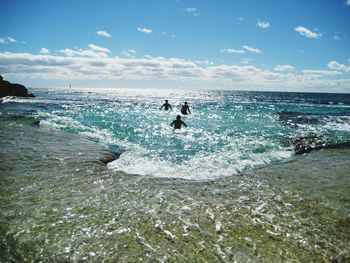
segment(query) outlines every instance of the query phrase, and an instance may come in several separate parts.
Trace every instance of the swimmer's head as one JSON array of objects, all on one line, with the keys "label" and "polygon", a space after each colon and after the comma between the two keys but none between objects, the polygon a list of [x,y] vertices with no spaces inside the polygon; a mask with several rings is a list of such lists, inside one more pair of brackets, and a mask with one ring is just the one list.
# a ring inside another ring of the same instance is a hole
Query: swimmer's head
[{"label": "swimmer's head", "polygon": [[181,116],[179,115],[177,115],[176,119],[179,120],[181,119]]}]

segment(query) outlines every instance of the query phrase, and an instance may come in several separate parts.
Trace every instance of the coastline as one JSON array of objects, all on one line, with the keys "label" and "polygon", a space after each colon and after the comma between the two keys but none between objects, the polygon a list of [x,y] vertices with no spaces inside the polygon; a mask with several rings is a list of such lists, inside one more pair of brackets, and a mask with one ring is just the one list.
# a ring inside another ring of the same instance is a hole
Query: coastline
[{"label": "coastline", "polygon": [[[247,173],[215,180],[197,181],[141,176],[131,176],[108,169],[97,160],[109,152],[105,147],[82,136],[51,130],[39,126],[24,124],[20,119],[20,125],[13,124],[2,128],[2,144],[1,225],[2,240],[1,244],[2,260],[36,260],[111,260],[132,261],[142,258],[147,261],[166,259],[179,261],[184,260],[235,261],[242,262],[296,261],[345,262],[349,257],[349,199],[343,191],[349,188],[349,149],[323,150],[296,157],[287,162],[263,167]],[[338,181],[329,187],[325,182]]]}]

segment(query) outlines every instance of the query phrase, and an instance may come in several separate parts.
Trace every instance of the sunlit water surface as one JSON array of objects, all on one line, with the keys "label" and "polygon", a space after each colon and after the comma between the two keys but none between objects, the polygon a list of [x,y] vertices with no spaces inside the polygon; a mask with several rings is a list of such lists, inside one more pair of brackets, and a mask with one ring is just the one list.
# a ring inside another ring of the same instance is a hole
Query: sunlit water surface
[{"label": "sunlit water surface", "polygon": [[[133,262],[138,261],[163,262],[186,262],[190,261],[229,262],[328,262],[334,259],[344,263],[349,257],[350,202],[349,149],[320,151],[295,158],[291,140],[301,137],[316,137],[329,144],[349,141],[350,136],[349,109],[349,95],[296,94],[245,92],[198,92],[159,90],[63,90],[35,89],[38,98],[28,100],[7,98],[0,104],[1,132],[1,204],[1,239],[0,248],[2,261],[89,261]],[[182,118],[189,127],[175,132],[170,125],[185,100],[190,103],[192,114]],[[121,153],[120,158],[104,166],[98,160],[111,150]],[[175,111],[167,112],[159,110],[165,99],[169,99]],[[40,126],[36,125],[36,120],[40,120]]]}]

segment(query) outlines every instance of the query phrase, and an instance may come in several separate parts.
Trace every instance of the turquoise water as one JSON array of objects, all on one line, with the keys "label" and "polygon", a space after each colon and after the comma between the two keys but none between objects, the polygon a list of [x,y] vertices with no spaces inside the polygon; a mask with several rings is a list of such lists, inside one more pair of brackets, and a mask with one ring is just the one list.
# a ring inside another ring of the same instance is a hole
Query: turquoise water
[{"label": "turquoise water", "polygon": [[[338,94],[322,94],[196,91],[142,90],[102,90],[33,89],[36,99],[5,98],[0,105],[0,261],[5,262],[200,262],[348,262],[350,255],[349,245],[350,213],[350,154],[349,149],[324,150],[300,156],[294,154],[295,141],[302,139],[316,145],[347,142],[350,138],[350,95]],[[189,128],[174,132],[170,125],[184,101],[189,101],[192,114],[183,118]],[[121,153],[120,158],[105,166],[98,161],[111,150]],[[165,98],[169,100],[175,111],[167,112],[159,110]]]},{"label": "turquoise water", "polygon": [[[108,89],[87,89],[75,91],[68,90],[60,91],[37,90],[39,97],[33,101],[36,116],[41,119],[43,126],[58,128],[73,133],[82,134],[109,147],[115,151],[122,153],[121,158],[110,164],[108,168],[132,174],[147,175],[161,177],[173,177],[187,179],[211,179],[240,173],[263,165],[276,163],[288,160],[294,155],[293,146],[290,142],[293,138],[313,136],[328,143],[334,143],[350,140],[350,124],[349,95],[327,95],[245,92],[203,92],[189,91]],[[189,101],[193,114],[182,117],[188,128],[174,132],[170,124],[175,118],[184,101]],[[174,108],[174,112],[164,112],[159,109],[165,99],[169,99]],[[280,112],[292,112],[298,114],[308,114],[299,119],[294,116],[280,116]]]}]

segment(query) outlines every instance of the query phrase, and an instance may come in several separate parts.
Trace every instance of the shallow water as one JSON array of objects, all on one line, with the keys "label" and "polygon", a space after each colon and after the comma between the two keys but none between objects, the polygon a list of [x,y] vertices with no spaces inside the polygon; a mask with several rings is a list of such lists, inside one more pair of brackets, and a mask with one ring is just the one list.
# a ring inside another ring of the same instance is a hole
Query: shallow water
[{"label": "shallow water", "polygon": [[[192,181],[177,179],[127,175],[107,169],[95,160],[106,150],[98,145],[77,137],[51,131],[51,136],[47,137],[49,131],[32,126],[38,137],[29,139],[27,127],[25,132],[17,127],[15,133],[12,129],[11,134],[23,137],[15,144],[24,153],[15,159],[8,150],[12,148],[12,140],[2,142],[1,189],[1,248],[3,261],[104,261],[170,261],[255,262],[288,261],[305,262],[309,261],[328,262],[333,258],[342,258],[341,253],[348,253],[350,212],[348,190],[350,186],[349,169],[350,150],[328,150],[300,157],[290,162],[260,169],[253,173],[210,181]],[[42,156],[38,156],[29,146],[28,139],[36,146]],[[36,162],[29,162],[28,158],[34,158]]]},{"label": "shallow water", "polygon": [[[148,146],[144,133],[128,133],[128,126],[113,133],[109,121],[103,129],[104,120],[114,121],[118,125],[117,117],[127,119],[128,112],[120,109],[109,113],[99,109],[103,103],[110,106],[111,101],[97,103],[93,92],[90,104],[81,102],[89,101],[89,95],[78,93],[70,99],[58,92],[52,100],[44,96],[35,100],[10,100],[1,106],[1,132],[0,237],[1,262],[24,261],[60,262],[64,261],[119,262],[189,262],[193,261],[226,262],[327,262],[334,260],[345,263],[349,259],[350,199],[350,153],[349,149],[325,150],[296,157],[284,136],[306,131],[318,132],[330,141],[347,139],[346,121],[335,122],[328,117],[344,112],[343,105],[328,108],[334,115],[328,114],[324,123],[306,124],[292,118],[293,125],[286,125],[274,114],[295,104],[274,105],[272,112],[260,105],[248,102],[231,102],[226,110],[242,108],[247,113],[246,104],[263,113],[254,119],[267,131],[242,135],[232,134],[221,141],[211,135],[205,143],[197,142],[206,131],[201,131],[200,136],[192,141],[190,149],[172,148],[169,154],[159,153],[158,146],[174,141],[185,144],[182,136],[189,140],[196,133],[190,129],[183,134],[163,133],[167,126],[153,134],[150,126],[149,137],[158,138],[156,144]],[[249,121],[240,116],[239,127],[231,127],[228,114],[221,119],[227,126],[219,121],[208,129],[227,132],[239,129],[243,132]],[[121,150],[126,157],[105,166],[97,160],[109,153],[107,146],[115,150]],[[119,161],[125,162],[126,169],[143,169],[148,172],[137,175],[126,174],[115,166]],[[156,120],[170,117],[150,108]],[[192,125],[198,125],[195,114],[186,120]],[[273,160],[273,151],[289,153]],[[214,113],[207,104],[203,103],[206,116]],[[317,106],[312,108],[323,120],[324,114]],[[145,117],[148,106],[136,113]],[[283,135],[269,134],[271,130],[281,131]],[[42,119],[40,127],[35,124],[37,118]],[[87,117],[89,106],[94,117]],[[328,129],[328,124],[334,124],[335,129]],[[122,97],[123,105],[129,99]],[[218,156],[213,161],[209,156]],[[276,144],[267,145],[268,140]],[[208,94],[206,102],[212,99]],[[159,171],[156,167],[166,167]],[[205,155],[211,149],[211,155]]]}]

